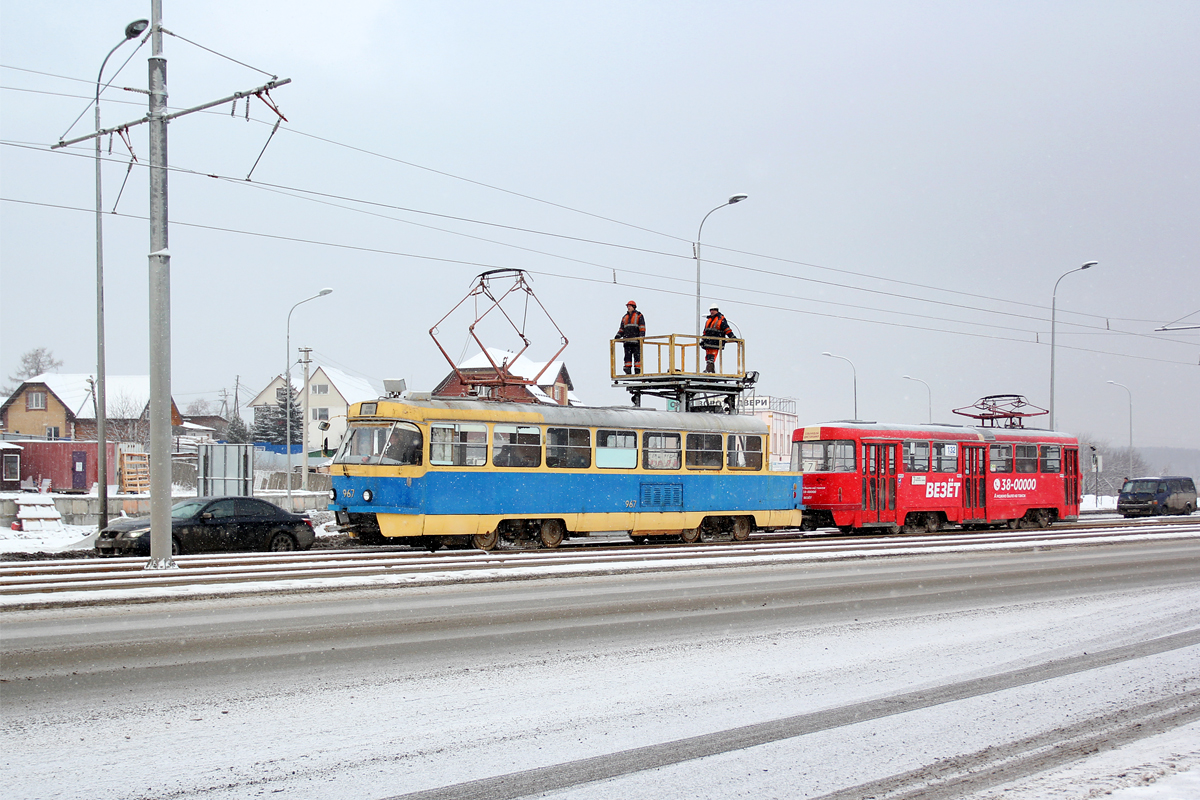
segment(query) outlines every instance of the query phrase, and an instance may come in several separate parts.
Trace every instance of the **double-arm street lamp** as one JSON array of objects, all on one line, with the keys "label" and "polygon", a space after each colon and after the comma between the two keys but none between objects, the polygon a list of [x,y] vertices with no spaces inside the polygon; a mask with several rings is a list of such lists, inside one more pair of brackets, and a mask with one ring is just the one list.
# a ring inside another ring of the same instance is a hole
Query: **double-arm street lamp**
[{"label": "double-arm street lamp", "polygon": [[697,337],[701,336],[703,329],[703,320],[706,316],[703,312],[701,296],[701,264],[700,245],[701,235],[704,223],[713,212],[729,205],[735,204],[747,199],[748,194],[740,193],[731,196],[726,202],[710,211],[705,215],[700,224],[696,240],[693,245],[696,268],[696,333]]},{"label": "double-arm street lamp", "polygon": [[98,73],[94,103],[95,139],[95,199],[96,255],[97,351],[97,371],[94,397],[96,405],[96,436],[98,444],[97,470],[99,501],[98,528],[102,529],[108,525],[108,484],[106,382],[103,262],[103,227],[101,161],[101,124],[99,100],[103,73],[109,59],[124,43],[141,35],[149,25],[149,20],[139,19],[126,26],[123,39],[114,46],[105,57]]},{"label": "double-arm street lamp", "polygon": [[825,356],[847,361],[852,366],[853,386],[854,410],[854,420],[858,420],[857,403],[857,385],[856,370],[855,366],[851,360],[845,357],[833,354],[827,351],[822,353],[822,356]]},{"label": "double-arm street lamp", "polygon": [[927,390],[928,416],[929,423],[932,423],[931,389],[928,383],[920,379],[907,375],[902,375],[903,379],[911,380],[922,383]]},{"label": "double-arm street lamp", "polygon": [[1052,321],[1051,344],[1050,387],[1049,416],[1049,426],[1051,430],[1055,430],[1056,419],[1055,414],[1055,362],[1056,340],[1056,295],[1059,282],[1068,275],[1076,272],[1086,270],[1097,265],[1098,261],[1088,261],[1081,266],[1065,273],[1056,281],[1052,296]]},{"label": "double-arm street lamp", "polygon": [[1128,386],[1108,379],[1107,383],[1120,387],[1126,390],[1128,395],[1129,413],[1129,471],[1128,478],[1134,477],[1134,471],[1133,460],[1134,456],[1133,443],[1133,418],[1132,393]]},{"label": "double-arm street lamp", "polygon": [[[292,402],[290,376],[292,361],[290,349],[290,321],[292,313],[300,305],[331,293],[333,288],[324,288],[316,294],[293,305],[288,314],[285,340],[287,355],[284,379],[286,431],[285,438],[287,473],[286,482],[287,511],[295,513],[292,504],[292,484],[291,431]],[[306,448],[306,436],[307,420],[302,422],[302,450]],[[304,468],[307,472],[307,453],[305,453]]]}]

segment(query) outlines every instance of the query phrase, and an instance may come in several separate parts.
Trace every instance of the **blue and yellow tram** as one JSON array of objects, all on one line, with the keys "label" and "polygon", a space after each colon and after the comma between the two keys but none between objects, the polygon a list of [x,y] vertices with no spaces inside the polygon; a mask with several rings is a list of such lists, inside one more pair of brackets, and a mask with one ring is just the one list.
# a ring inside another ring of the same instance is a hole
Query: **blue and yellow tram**
[{"label": "blue and yellow tram", "polygon": [[492,550],[501,540],[535,542],[554,548],[565,538],[601,531],[628,531],[635,542],[670,536],[690,543],[720,536],[743,540],[756,528],[799,527],[801,520],[801,474],[769,471],[767,425],[753,417],[626,408],[589,408],[453,399],[383,399],[351,405],[348,430],[332,464],[332,509],[340,525],[367,544],[402,541],[435,549],[446,544]]}]

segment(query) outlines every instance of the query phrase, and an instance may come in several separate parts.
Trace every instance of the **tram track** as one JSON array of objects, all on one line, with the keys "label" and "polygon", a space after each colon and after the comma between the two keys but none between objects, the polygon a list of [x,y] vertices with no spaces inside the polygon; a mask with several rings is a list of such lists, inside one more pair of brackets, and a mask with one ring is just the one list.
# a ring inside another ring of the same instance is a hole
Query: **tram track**
[{"label": "tram track", "polygon": [[1016,551],[1089,546],[1146,538],[1200,538],[1200,521],[1185,518],[1130,525],[1067,525],[1044,529],[874,536],[770,534],[757,535],[747,542],[720,541],[694,545],[603,542],[555,549],[501,549],[493,551],[446,551],[438,553],[394,548],[177,556],[178,570],[146,570],[144,558],[89,559],[17,562],[0,565],[0,608],[87,604],[109,601],[132,602],[175,596],[193,598],[227,593],[320,591],[342,588],[454,582],[480,582],[620,572],[645,572],[759,565],[772,562],[906,556],[957,549],[1004,549]]}]

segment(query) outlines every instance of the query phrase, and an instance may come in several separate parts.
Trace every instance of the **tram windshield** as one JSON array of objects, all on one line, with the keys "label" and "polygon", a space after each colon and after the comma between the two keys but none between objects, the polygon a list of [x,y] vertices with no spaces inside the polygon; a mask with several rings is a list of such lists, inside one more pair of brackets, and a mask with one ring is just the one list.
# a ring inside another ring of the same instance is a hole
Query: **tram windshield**
[{"label": "tram windshield", "polygon": [[396,423],[351,425],[335,458],[333,463],[347,464],[422,465],[423,438],[419,428],[411,423],[397,421]]},{"label": "tram windshield", "polygon": [[792,468],[804,472],[856,472],[855,446],[853,440],[826,440],[822,441],[798,442],[793,444],[793,461]]}]

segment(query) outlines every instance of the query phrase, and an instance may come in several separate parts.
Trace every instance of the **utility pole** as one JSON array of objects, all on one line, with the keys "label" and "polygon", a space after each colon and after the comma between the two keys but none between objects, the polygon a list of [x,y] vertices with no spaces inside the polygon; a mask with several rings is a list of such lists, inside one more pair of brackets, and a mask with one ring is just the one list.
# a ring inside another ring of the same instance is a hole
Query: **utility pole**
[{"label": "utility pole", "polygon": [[150,426],[151,552],[147,569],[166,569],[177,568],[172,558],[171,488],[172,484],[171,451],[170,255],[168,250],[167,179],[166,60],[162,48],[161,10],[162,0],[152,0],[151,33],[152,54],[149,60],[149,142],[150,237],[149,276]]},{"label": "utility pole", "polygon": [[308,448],[310,387],[309,389],[310,373],[309,369],[311,349],[302,347],[298,351],[303,354],[302,361],[304,368],[302,389],[303,397],[303,420],[301,425],[302,469],[303,478],[301,487],[304,491],[309,491]]},{"label": "utility pole", "polygon": [[171,421],[170,256],[168,245],[167,179],[167,125],[172,119],[252,95],[261,96],[273,88],[290,83],[290,79],[273,79],[263,86],[178,112],[167,114],[166,60],[162,47],[162,0],[151,0],[151,37],[152,51],[149,61],[149,113],[139,120],[52,145],[54,149],[100,137],[145,123],[149,124],[150,251],[149,258],[150,435],[151,533],[151,554],[145,569],[173,569],[177,567],[172,558],[171,489]]}]

